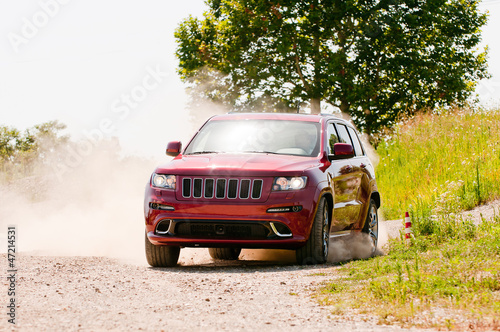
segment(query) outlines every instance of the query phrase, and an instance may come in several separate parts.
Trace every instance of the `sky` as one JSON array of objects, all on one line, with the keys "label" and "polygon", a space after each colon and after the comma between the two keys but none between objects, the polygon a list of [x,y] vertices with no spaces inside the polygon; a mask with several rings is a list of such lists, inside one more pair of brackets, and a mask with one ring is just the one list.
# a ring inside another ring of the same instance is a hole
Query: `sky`
[{"label": "sky", "polygon": [[[162,0],[109,0],[105,1],[89,0],[36,0],[14,1],[0,0],[0,124],[14,127],[22,130],[45,121],[57,120],[67,125],[67,133],[76,139],[80,138],[97,139],[103,137],[117,137],[125,153],[149,156],[164,153],[167,142],[174,140],[187,141],[192,134],[185,105],[187,98],[183,85],[176,72],[174,30],[182,20],[190,15],[201,17],[206,8],[203,0],[166,1]],[[480,9],[490,11],[490,21],[483,31],[483,45],[489,45],[491,79],[480,83],[477,90],[483,103],[498,105],[500,100],[500,60],[500,37],[500,0],[483,0]]]}]

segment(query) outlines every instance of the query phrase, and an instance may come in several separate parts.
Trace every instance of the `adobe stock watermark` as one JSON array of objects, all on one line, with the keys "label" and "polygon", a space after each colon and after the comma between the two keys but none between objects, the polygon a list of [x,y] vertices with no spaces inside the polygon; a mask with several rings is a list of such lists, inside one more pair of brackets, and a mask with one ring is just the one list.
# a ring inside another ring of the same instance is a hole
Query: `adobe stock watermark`
[{"label": "adobe stock watermark", "polygon": [[95,149],[104,138],[115,130],[118,122],[123,121],[130,115],[132,111],[138,108],[151,92],[159,87],[169,75],[168,72],[162,71],[159,64],[154,67],[148,66],[145,69],[146,73],[140,83],[132,87],[129,91],[122,93],[119,97],[112,101],[110,111],[111,115],[101,118],[98,124],[97,128],[82,131],[84,138],[75,145],[65,147],[67,153],[65,158],[62,162],[52,165],[53,170],[59,181],[63,182],[63,176],[67,173],[81,165],[85,158],[91,155]]},{"label": "adobe stock watermark", "polygon": [[500,102],[500,81],[488,79],[489,80],[480,80],[476,88],[476,93],[480,99],[485,102],[496,102],[496,103]]},{"label": "adobe stock watermark", "polygon": [[12,47],[16,53],[19,53],[19,46],[27,44],[38,35],[39,31],[47,26],[52,19],[58,15],[62,6],[66,5],[72,0],[42,0],[38,2],[39,8],[30,18],[22,17],[22,24],[20,28],[20,33],[10,32],[7,36]]}]

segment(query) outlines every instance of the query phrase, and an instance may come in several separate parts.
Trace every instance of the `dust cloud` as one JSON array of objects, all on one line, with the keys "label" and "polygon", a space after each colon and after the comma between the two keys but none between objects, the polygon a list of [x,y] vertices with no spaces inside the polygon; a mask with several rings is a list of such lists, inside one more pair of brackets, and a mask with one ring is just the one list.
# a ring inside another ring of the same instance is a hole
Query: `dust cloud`
[{"label": "dust cloud", "polygon": [[[378,243],[377,247],[382,249],[383,251],[388,242],[390,237],[389,233],[388,226],[384,220],[379,213],[378,233]],[[392,236],[395,237],[397,236]]]},{"label": "dust cloud", "polygon": [[[31,170],[26,177],[0,183],[0,252],[6,252],[6,231],[8,226],[17,226],[17,252],[33,255],[76,256],[104,256],[121,259],[134,264],[146,264],[144,249],[144,191],[152,171],[157,165],[172,159],[162,154],[153,159],[134,156],[123,157],[117,139],[102,139],[98,141],[87,139],[72,141],[57,147],[41,142],[41,149],[47,152],[42,161],[36,160],[25,166]],[[190,122],[179,124],[190,137],[208,118],[216,114],[226,113],[220,106],[205,106],[190,110]],[[187,262],[211,260],[206,249],[189,250],[183,249],[180,258]]]},{"label": "dust cloud", "polygon": [[[372,255],[372,248],[368,235],[361,233],[355,233],[355,234],[342,238],[331,239],[329,246],[329,254],[327,259],[327,263],[334,264],[355,259],[366,259],[375,256],[380,256],[385,254],[381,248],[387,241],[387,236],[379,238],[379,244],[375,252]],[[243,249],[239,257],[240,261],[253,261],[272,262],[282,264],[296,264],[295,250],[261,249]],[[186,248],[181,250],[179,264],[184,265],[194,265],[213,264],[214,262],[208,253],[208,249],[202,248]]]},{"label": "dust cloud", "polygon": [[379,157],[375,149],[371,144],[368,136],[366,133],[362,133],[360,137],[361,140],[366,153],[368,157],[371,161],[374,167],[378,166],[379,161]]},{"label": "dust cloud", "polygon": [[368,235],[364,233],[355,233],[344,238],[331,239],[330,243],[328,259],[328,263],[336,263],[343,262],[355,259],[366,259],[372,257],[372,255],[379,256],[384,254],[378,245],[374,254],[372,254],[372,246]]},{"label": "dust cloud", "polygon": [[[192,106],[189,111],[189,125],[192,130],[193,134],[210,118],[216,115],[220,115],[228,113],[228,110],[223,107],[213,103],[204,103],[203,107],[197,106]],[[189,142],[185,142],[186,144]]]},{"label": "dust cloud", "polygon": [[[265,249],[242,249],[241,253],[239,257],[239,261],[256,262],[263,262],[285,264],[295,264],[296,261],[295,256],[295,251],[291,250]],[[188,266],[199,265],[218,265],[224,262],[212,259],[207,248],[183,248],[180,253],[179,262],[180,265]]]},{"label": "dust cloud", "polygon": [[270,250],[262,249],[248,249],[242,251],[241,258],[247,260],[270,261],[276,262],[289,263],[293,264],[296,262],[295,251],[293,250],[282,250],[274,249]]},{"label": "dust cloud", "polygon": [[101,142],[84,155],[80,155],[66,146],[61,153],[67,157],[44,165],[37,165],[35,175],[0,187],[1,202],[0,209],[1,234],[10,225],[17,226],[17,237],[18,251],[36,255],[81,256],[106,256],[144,263],[144,231],[143,200],[144,188],[157,161],[133,157],[124,158],[119,156],[119,146],[115,143]]}]

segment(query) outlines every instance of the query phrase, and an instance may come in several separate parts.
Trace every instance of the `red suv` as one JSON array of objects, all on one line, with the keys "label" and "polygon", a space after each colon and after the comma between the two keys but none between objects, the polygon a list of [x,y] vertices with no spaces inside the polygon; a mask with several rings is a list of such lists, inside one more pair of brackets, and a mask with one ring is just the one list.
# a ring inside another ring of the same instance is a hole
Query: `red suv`
[{"label": "red suv", "polygon": [[381,206],[373,167],[354,129],[348,122],[330,115],[315,115],[264,113],[236,113],[211,117],[195,135],[183,151],[180,142],[169,142],[166,154],[176,158],[157,168],[152,175],[145,194],[146,255],[149,265],[161,267],[176,266],[181,247],[207,247],[214,259],[237,259],[242,248],[295,249],[298,264],[314,264],[327,262],[330,238],[345,236],[363,231],[374,252],[377,245],[378,229],[377,209]]}]

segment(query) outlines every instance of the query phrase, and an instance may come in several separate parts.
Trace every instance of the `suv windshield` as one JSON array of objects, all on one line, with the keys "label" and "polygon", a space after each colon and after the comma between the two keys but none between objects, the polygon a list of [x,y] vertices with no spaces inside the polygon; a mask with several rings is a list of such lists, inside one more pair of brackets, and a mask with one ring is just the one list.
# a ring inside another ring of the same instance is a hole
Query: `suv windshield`
[{"label": "suv windshield", "polygon": [[304,156],[316,156],[319,152],[320,136],[319,134],[320,124],[312,122],[262,119],[260,120],[224,120],[210,121],[204,126],[201,129],[191,142],[186,149],[185,154],[220,153],[267,153]]}]

